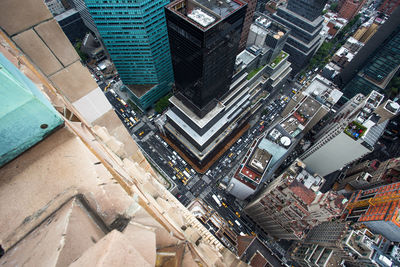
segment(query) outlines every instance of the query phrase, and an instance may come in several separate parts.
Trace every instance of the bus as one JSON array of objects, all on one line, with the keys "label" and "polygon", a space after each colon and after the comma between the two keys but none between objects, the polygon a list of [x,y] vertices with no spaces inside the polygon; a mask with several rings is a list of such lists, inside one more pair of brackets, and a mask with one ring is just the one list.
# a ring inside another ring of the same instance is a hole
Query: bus
[{"label": "bus", "polygon": [[115,98],[117,95],[113,89],[109,89],[109,93],[110,91],[114,96]]},{"label": "bus", "polygon": [[214,193],[212,196],[212,197],[216,203],[217,203],[220,208],[221,206],[222,205],[220,201]]},{"label": "bus", "polygon": [[185,170],[183,170],[183,172],[187,178],[191,178],[191,175]]}]

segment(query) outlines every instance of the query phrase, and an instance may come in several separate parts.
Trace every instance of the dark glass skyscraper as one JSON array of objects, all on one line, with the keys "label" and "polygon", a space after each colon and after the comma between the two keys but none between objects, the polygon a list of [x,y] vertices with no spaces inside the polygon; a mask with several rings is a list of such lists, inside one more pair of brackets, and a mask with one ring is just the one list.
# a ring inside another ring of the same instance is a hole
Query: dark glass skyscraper
[{"label": "dark glass skyscraper", "polygon": [[321,38],[319,34],[322,29],[323,18],[321,16],[323,8],[327,1],[328,0],[288,0],[287,5],[279,7],[276,13],[273,14],[273,18],[287,27],[291,29],[290,35],[285,45],[284,50],[289,53],[289,60],[292,64],[294,74],[295,73],[301,70],[306,65],[317,49],[321,42]]},{"label": "dark glass skyscraper", "polygon": [[137,1],[115,0],[85,0],[87,6],[97,26],[98,30],[122,80],[132,94],[132,99],[143,109],[150,107],[156,101],[170,90],[173,83],[173,76],[164,11],[164,6],[170,2],[167,0],[147,0]]},{"label": "dark glass skyscraper", "polygon": [[165,7],[172,60],[174,70],[176,90],[175,95],[180,100],[198,116],[202,117],[215,106],[222,97],[228,92],[231,82],[246,9],[246,3],[234,0],[228,1],[206,0],[177,0]]},{"label": "dark glass skyscraper", "polygon": [[[381,92],[385,89],[389,82],[398,71],[400,66],[400,26],[397,26],[386,39],[373,38],[368,42],[366,46],[370,46],[369,42],[378,42],[379,45],[376,48],[370,55],[365,56],[364,51],[359,51],[363,53],[359,56],[357,55],[355,59],[357,61],[361,61],[363,65],[359,64],[357,65],[362,67],[358,72],[343,89],[344,96],[341,100],[342,103],[351,98],[358,93],[366,95],[375,90]],[[381,31],[385,30],[383,27],[391,25],[383,25]],[[400,9],[395,12],[399,13]],[[343,72],[347,70],[346,67]]]}]

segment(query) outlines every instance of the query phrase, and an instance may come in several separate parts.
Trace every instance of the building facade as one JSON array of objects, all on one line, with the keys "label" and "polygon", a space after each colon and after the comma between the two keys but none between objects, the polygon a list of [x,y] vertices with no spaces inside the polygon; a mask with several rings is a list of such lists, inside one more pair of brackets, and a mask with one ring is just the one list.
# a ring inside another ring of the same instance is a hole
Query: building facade
[{"label": "building facade", "polygon": [[389,82],[398,71],[400,66],[400,26],[398,26],[396,31],[395,31],[386,39],[369,59],[357,74],[347,85],[343,90],[344,94],[344,100],[353,97],[355,94],[360,93],[367,95],[373,90],[381,92],[385,89]]},{"label": "building facade", "polygon": [[99,0],[86,0],[86,5],[90,12],[105,45],[118,72],[122,81],[126,87],[131,99],[142,109],[146,109],[150,107],[160,98],[168,93],[171,89],[173,82],[173,73],[170,56],[168,38],[164,12],[164,6],[170,1],[164,0],[137,2],[133,1],[125,2],[116,1],[116,0],[104,2]]},{"label": "building facade", "polygon": [[239,45],[239,52],[243,51],[246,47],[247,40],[249,32],[250,25],[252,24],[253,20],[254,13],[256,9],[256,6],[258,1],[256,0],[244,0],[242,1],[247,3],[247,9],[245,18],[243,26],[240,40]]},{"label": "building facade", "polygon": [[374,23],[366,27],[363,26],[354,34],[354,38],[365,44],[339,74],[334,77],[334,81],[344,91],[344,96],[340,103],[344,103],[358,93],[361,93],[365,95],[369,94],[372,90],[381,91],[385,88],[391,79],[398,71],[399,61],[399,53],[400,9],[398,7],[392,14],[382,25]]},{"label": "building facade", "polygon": [[368,160],[357,164],[349,169],[346,173],[346,177],[338,182],[334,185],[334,190],[338,191],[342,190],[345,192],[351,192],[355,190],[367,189],[386,184],[389,184],[400,180],[400,158],[393,158],[380,163],[378,160]]},{"label": "building facade", "polygon": [[320,223],[340,216],[345,206],[346,201],[344,197],[332,192],[323,194],[319,191],[325,180],[320,176],[307,172],[305,164],[297,159],[289,168],[273,181],[269,185],[261,194],[247,205],[244,210],[247,215],[262,229],[274,237],[280,239],[285,239],[300,240],[304,239],[308,230]]},{"label": "building facade", "polygon": [[175,90],[174,95],[179,99],[192,111],[202,119],[209,111],[215,107],[228,91],[231,84],[234,67],[246,11],[246,4],[240,1],[222,2],[222,7],[217,0],[205,1],[180,0],[182,1],[175,1],[168,5],[165,10],[168,26],[168,30],[175,81]]},{"label": "building facade", "polygon": [[89,11],[86,6],[85,1],[86,0],[71,0],[73,3],[76,9],[79,13],[81,16],[83,21],[87,28],[91,31],[99,38],[100,38],[100,34],[97,29],[97,27]]},{"label": "building facade", "polygon": [[344,216],[347,221],[355,222],[364,224],[374,233],[383,235],[387,239],[396,242],[400,242],[400,224],[399,209],[400,205],[399,201],[400,189],[400,182],[385,185],[365,190],[360,190],[352,194]]},{"label": "building facade", "polygon": [[352,266],[356,265],[366,267],[376,267],[377,249],[381,236],[372,234],[368,229],[353,229],[348,223],[340,222],[324,222],[311,230],[304,241],[293,246],[291,252],[291,258],[297,262],[301,267],[326,266],[344,266]]},{"label": "building facade", "polygon": [[[359,93],[339,109],[325,127],[318,132],[315,136],[316,140],[313,145],[302,154],[300,158],[305,162],[310,170],[324,176],[340,169],[350,163],[373,151],[375,144],[383,132],[388,121],[387,120],[381,120],[383,116],[378,108],[381,105],[386,106],[388,102],[382,104],[384,96],[375,91],[366,97]],[[396,115],[397,111],[392,113],[392,117]]]},{"label": "building facade", "polygon": [[285,46],[284,50],[290,54],[289,60],[293,66],[293,72],[296,73],[300,71],[308,62],[322,42],[321,36],[318,34],[321,32],[323,25],[322,11],[327,1],[323,0],[307,1],[307,2],[299,0],[289,0],[286,6],[279,7],[276,13],[272,15],[274,19],[291,29],[291,33]]},{"label": "building facade", "polygon": [[0,146],[0,178],[13,181],[0,183],[1,202],[13,204],[0,209],[1,240],[0,255],[0,265],[55,266],[155,266],[158,262],[171,264],[175,266],[246,266],[203,226],[157,179],[156,174],[116,114],[102,91],[80,59],[75,50],[53,17],[43,1],[26,0],[22,1],[2,1],[0,5],[0,26],[2,30],[0,37],[0,92],[0,131],[2,138]]}]

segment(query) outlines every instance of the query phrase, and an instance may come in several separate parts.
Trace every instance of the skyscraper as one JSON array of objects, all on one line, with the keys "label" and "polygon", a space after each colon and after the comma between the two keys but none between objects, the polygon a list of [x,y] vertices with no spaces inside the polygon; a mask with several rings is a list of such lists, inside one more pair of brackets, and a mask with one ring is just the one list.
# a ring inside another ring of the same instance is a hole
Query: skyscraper
[{"label": "skyscraper", "polygon": [[333,192],[323,194],[319,190],[325,181],[323,177],[307,172],[305,164],[297,159],[293,164],[269,185],[261,194],[247,205],[243,211],[264,230],[269,234],[278,239],[285,239],[302,240],[305,236],[308,230],[320,223],[340,216],[345,206],[346,201],[343,196],[340,196]]},{"label": "skyscraper", "polygon": [[[324,176],[340,169],[350,163],[373,151],[375,144],[383,132],[387,123],[387,119],[390,118],[387,111],[391,110],[391,117],[395,116],[398,111],[398,104],[394,103],[397,109],[391,109],[393,102],[389,101],[382,103],[384,96],[373,90],[371,94],[366,97],[361,94],[355,96],[343,106],[327,124],[324,128],[317,133],[316,140],[312,146],[299,157],[305,162],[310,170]],[[379,106],[387,107],[385,112],[380,111]]]},{"label": "skyscraper", "polygon": [[251,96],[248,92],[251,88],[245,87],[247,80],[247,74],[243,74],[238,79],[233,80],[235,63],[247,5],[239,0],[230,1],[206,0],[178,0],[167,5],[165,11],[167,20],[168,30],[175,81],[175,89],[174,94],[169,100],[173,106],[166,113],[167,118],[162,126],[170,141],[176,145],[175,149],[190,162],[200,172],[206,166],[224,144],[234,135],[234,131],[239,131],[250,111],[249,105]]},{"label": "skyscraper", "polygon": [[354,192],[349,201],[345,215],[347,221],[362,223],[368,227],[372,232],[381,234],[391,241],[400,242],[400,221],[399,212],[400,204],[399,200],[400,196],[400,182],[390,184],[370,189]]},{"label": "skyscraper", "polygon": [[355,77],[351,80],[343,90],[345,99],[349,99],[358,93],[369,94],[372,90],[376,90],[382,92],[386,87],[392,78],[398,71],[400,64],[400,26],[398,26],[396,31],[392,33],[372,55]]},{"label": "skyscraper", "polygon": [[291,29],[290,35],[285,45],[284,50],[290,54],[289,60],[292,64],[294,73],[298,72],[301,68],[305,66],[321,43],[321,38],[319,34],[322,29],[323,19],[321,15],[323,8],[327,1],[325,0],[314,0],[310,1],[294,0],[289,0],[286,7],[284,6],[278,8],[277,12],[272,15],[274,19]]},{"label": "skyscraper", "polygon": [[100,33],[98,31],[95,23],[86,6],[85,1],[86,0],[72,0],[73,4],[74,4],[76,9],[79,13],[80,14],[85,25],[98,37],[100,37]]},{"label": "skyscraper", "polygon": [[166,263],[175,266],[225,266],[245,266],[216,238],[164,187],[157,180],[153,170],[88,71],[81,63],[78,55],[42,0],[0,1],[0,66],[0,137],[0,164],[12,160],[0,168],[0,200],[11,205],[3,205],[0,211],[0,265],[61,266],[154,266],[158,263]]},{"label": "skyscraper", "polygon": [[249,33],[250,25],[252,24],[253,20],[253,18],[257,3],[257,0],[244,0],[242,1],[247,3],[247,9],[245,18],[242,31],[241,37],[239,45],[239,52],[245,49],[246,48],[246,44]]},{"label": "skyscraper", "polygon": [[170,91],[173,81],[173,73],[171,63],[166,25],[163,7],[169,2],[168,0],[146,1],[121,1],[113,0],[105,2],[101,0],[85,0],[87,6],[91,14],[99,32],[120,76],[122,81],[127,87],[132,99],[143,109],[150,107],[161,97]]},{"label": "skyscraper", "polygon": [[[377,29],[377,25],[372,25],[363,35],[363,30],[354,36],[364,42],[369,39],[349,63],[345,67],[340,74],[335,77],[335,83],[339,85],[343,89],[344,97],[339,101],[343,103],[359,93],[367,95],[373,90],[382,92],[388,84],[391,79],[398,71],[400,64],[400,8],[397,8],[386,22]],[[374,30],[377,33],[373,34]]]},{"label": "skyscraper", "polygon": [[245,3],[238,1],[178,0],[168,5],[165,10],[168,26],[168,30],[175,81],[176,90],[174,95],[179,99],[197,115],[202,118],[217,104],[228,91],[231,84],[235,61],[238,49],[246,8]]}]

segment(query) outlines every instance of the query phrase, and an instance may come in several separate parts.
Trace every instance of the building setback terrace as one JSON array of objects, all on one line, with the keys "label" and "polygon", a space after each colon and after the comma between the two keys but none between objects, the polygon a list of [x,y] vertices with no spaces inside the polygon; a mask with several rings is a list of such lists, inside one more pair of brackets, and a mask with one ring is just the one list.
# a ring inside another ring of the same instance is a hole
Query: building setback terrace
[{"label": "building setback terrace", "polygon": [[[289,54],[283,51],[281,51],[278,55],[270,64],[270,65],[273,69],[278,66],[281,61],[288,57]],[[278,39],[277,37],[276,39]]]}]

